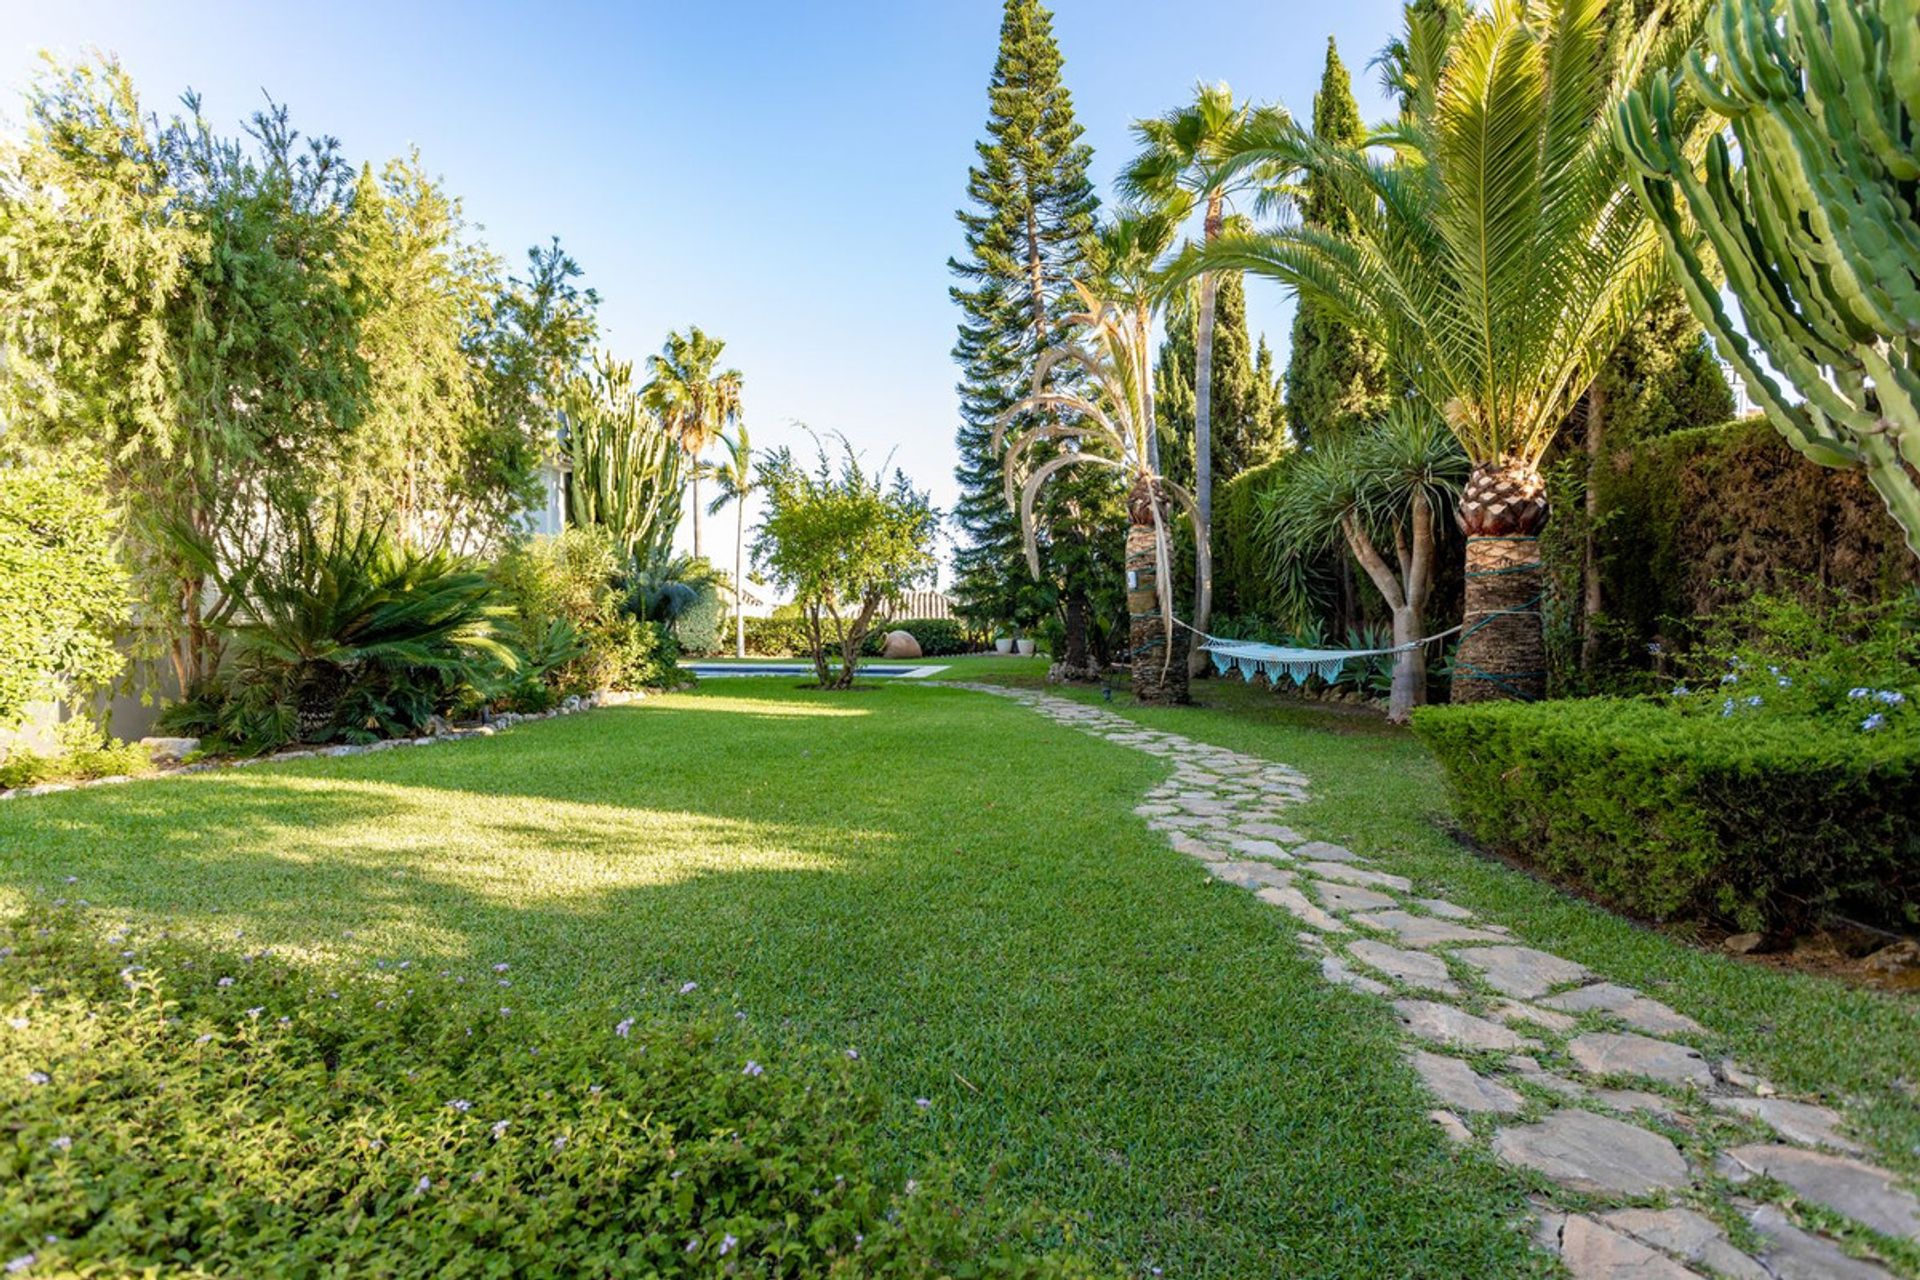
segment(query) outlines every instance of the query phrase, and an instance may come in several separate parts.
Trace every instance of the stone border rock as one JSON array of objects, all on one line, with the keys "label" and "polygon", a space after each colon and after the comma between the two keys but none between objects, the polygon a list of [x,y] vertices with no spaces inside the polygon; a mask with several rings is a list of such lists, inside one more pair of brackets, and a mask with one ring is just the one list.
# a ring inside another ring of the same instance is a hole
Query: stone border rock
[{"label": "stone border rock", "polygon": [[1781,1099],[1770,1084],[1715,1053],[1712,1034],[1684,1014],[1559,956],[1514,942],[1510,930],[1371,865],[1361,853],[1304,836],[1281,819],[1308,795],[1309,779],[1293,768],[1144,726],[1109,710],[1043,692],[957,682],[952,686],[1017,701],[1053,721],[1168,760],[1172,771],[1134,810],[1179,852],[1281,912],[1301,945],[1318,956],[1323,979],[1390,1002],[1407,1032],[1407,1060],[1441,1105],[1430,1116],[1454,1142],[1483,1147],[1546,1190],[1535,1202],[1535,1240],[1560,1258],[1575,1279],[1718,1275],[1750,1280],[1790,1280],[1821,1275],[1887,1280],[1895,1274],[1865,1252],[1855,1231],[1850,1251],[1793,1215],[1796,1205],[1812,1205],[1888,1239],[1920,1243],[1920,1200],[1893,1175],[1862,1160],[1840,1112],[1818,1102]]},{"label": "stone border rock", "polygon": [[605,691],[582,696],[569,696],[559,705],[542,713],[498,713],[483,724],[445,727],[433,734],[418,737],[383,739],[363,744],[340,744],[292,749],[264,756],[207,760],[158,768],[152,773],[46,783],[28,787],[0,790],[0,801],[206,772],[315,758],[361,755],[401,748],[429,746],[438,743],[490,736],[520,723],[554,718],[609,706],[626,705],[644,700],[649,691]]}]

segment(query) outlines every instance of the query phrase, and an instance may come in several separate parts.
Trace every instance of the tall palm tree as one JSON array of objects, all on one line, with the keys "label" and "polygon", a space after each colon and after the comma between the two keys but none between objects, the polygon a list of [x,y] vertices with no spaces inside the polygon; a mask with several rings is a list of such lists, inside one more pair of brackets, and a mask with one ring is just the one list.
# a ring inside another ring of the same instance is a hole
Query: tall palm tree
[{"label": "tall palm tree", "polygon": [[1432,586],[1437,524],[1456,498],[1468,467],[1464,454],[1442,421],[1422,402],[1403,401],[1394,405],[1384,419],[1363,429],[1350,441],[1325,443],[1300,452],[1285,484],[1272,487],[1256,530],[1266,552],[1276,560],[1304,549],[1324,550],[1343,542],[1390,608],[1395,659],[1389,701],[1389,720],[1403,723],[1426,698],[1426,647],[1410,647],[1423,636],[1426,604]]},{"label": "tall palm tree", "polygon": [[[1224,231],[1227,203],[1236,192],[1269,188],[1272,175],[1250,167],[1226,165],[1238,141],[1250,132],[1261,134],[1279,129],[1289,119],[1283,110],[1236,101],[1230,88],[1224,83],[1213,86],[1197,85],[1193,102],[1155,118],[1136,121],[1133,130],[1142,148],[1118,179],[1123,195],[1147,208],[1182,220],[1196,203],[1203,205],[1203,242],[1215,243]],[[1217,274],[1205,271],[1200,278],[1195,337],[1195,491],[1199,514],[1196,539],[1210,541],[1212,506],[1212,370],[1217,288]],[[1212,584],[1210,576],[1196,584],[1196,627],[1204,631],[1211,610]],[[1196,650],[1192,665],[1196,673],[1204,659]]]},{"label": "tall palm tree", "polygon": [[[1609,135],[1616,105],[1648,65],[1665,65],[1697,28],[1698,19],[1651,24],[1634,39],[1609,45],[1605,0],[1498,0],[1467,18],[1450,43],[1440,72],[1417,79],[1401,121],[1356,148],[1329,145],[1293,128],[1248,141],[1226,165],[1291,165],[1339,183],[1356,224],[1344,237],[1302,226],[1266,235],[1229,235],[1181,269],[1244,269],[1303,291],[1383,346],[1400,377],[1442,415],[1473,463],[1459,512],[1467,544],[1465,628],[1456,665],[1456,700],[1541,696],[1545,683],[1537,536],[1548,514],[1539,462],[1562,422],[1664,277],[1659,241],[1644,211],[1628,192],[1626,162]],[[1407,46],[1434,43],[1412,31]]]},{"label": "tall palm tree", "polygon": [[[996,451],[1003,449],[1007,500],[1019,513],[1030,568],[1037,577],[1040,571],[1033,506],[1050,477],[1070,466],[1087,465],[1114,469],[1129,479],[1127,557],[1133,692],[1144,702],[1185,701],[1188,675],[1174,613],[1170,525],[1174,505],[1197,522],[1197,508],[1191,493],[1161,476],[1151,460],[1155,436],[1151,388],[1151,310],[1139,297],[1103,298],[1084,283],[1074,283],[1085,310],[1067,318],[1080,333],[1075,341],[1046,351],[1036,365],[1033,393],[1006,409],[992,440]],[[1153,237],[1136,229],[1110,229],[1102,236],[1107,261],[1138,262]],[[1085,389],[1055,390],[1054,371],[1067,365],[1079,369]],[[1008,438],[1011,419],[1038,410],[1050,416]],[[1211,572],[1211,557],[1205,540],[1196,538],[1196,573],[1201,579]]]},{"label": "tall palm tree", "polygon": [[747,430],[743,422],[737,422],[732,435],[720,438],[726,453],[726,461],[712,470],[718,493],[709,507],[709,514],[715,514],[730,501],[736,506],[736,546],[733,590],[737,657],[746,658],[743,611],[746,582],[744,571],[744,526],[746,499],[756,487],[752,469],[752,452]]},{"label": "tall palm tree", "polygon": [[716,369],[725,342],[704,333],[698,326],[690,326],[686,333],[670,332],[659,354],[648,357],[646,401],[667,429],[676,437],[693,465],[690,476],[693,522],[693,556],[702,555],[702,532],[699,481],[705,466],[701,456],[741,419],[743,377],[737,369]]}]

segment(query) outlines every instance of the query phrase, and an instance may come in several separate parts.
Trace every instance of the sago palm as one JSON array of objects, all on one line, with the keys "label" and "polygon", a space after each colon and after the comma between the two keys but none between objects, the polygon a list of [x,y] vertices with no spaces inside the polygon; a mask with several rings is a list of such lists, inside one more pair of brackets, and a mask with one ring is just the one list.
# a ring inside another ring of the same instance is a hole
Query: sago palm
[{"label": "sago palm", "polygon": [[[1225,83],[1196,86],[1194,101],[1156,118],[1138,120],[1132,128],[1142,148],[1119,178],[1121,193],[1149,210],[1181,220],[1197,202],[1203,208],[1202,235],[1206,244],[1215,243],[1225,230],[1226,204],[1236,192],[1268,189],[1272,175],[1253,167],[1226,164],[1243,136],[1267,133],[1284,126],[1288,118],[1282,110],[1237,101]],[[1217,288],[1216,274],[1209,271],[1200,277],[1195,333],[1195,493],[1198,512],[1196,540],[1210,542],[1212,507],[1212,366]],[[1196,584],[1195,626],[1204,631],[1211,608],[1212,586],[1210,574]]]},{"label": "sago palm", "polygon": [[[1154,430],[1151,387],[1150,307],[1142,280],[1136,292],[1105,299],[1081,282],[1074,285],[1085,308],[1067,319],[1078,332],[1076,340],[1044,352],[1035,368],[1033,393],[1006,409],[994,434],[994,449],[1005,449],[1003,470],[1008,502],[1019,514],[1030,569],[1041,573],[1033,506],[1050,477],[1069,467],[1084,465],[1115,469],[1129,481],[1127,562],[1133,683],[1136,695],[1147,701],[1184,701],[1188,675],[1174,617],[1170,527],[1173,505],[1197,521],[1197,508],[1191,493],[1161,476],[1152,461]],[[1104,238],[1107,263],[1141,261],[1157,232],[1136,228],[1110,229]],[[1196,538],[1196,571],[1202,579],[1212,570],[1206,541]],[[1011,420],[1036,411],[1046,415],[1039,424],[1010,432]],[[1081,375],[1068,390],[1053,375],[1064,367],[1076,368]]]},{"label": "sago palm", "polygon": [[1541,696],[1545,686],[1537,536],[1548,514],[1539,462],[1561,424],[1663,278],[1660,243],[1639,202],[1630,197],[1626,164],[1609,133],[1616,105],[1647,65],[1662,65],[1697,25],[1664,14],[1629,41],[1609,43],[1606,0],[1497,0],[1468,18],[1446,47],[1444,67],[1421,81],[1399,123],[1356,148],[1331,147],[1293,128],[1248,141],[1228,165],[1289,165],[1333,180],[1355,217],[1351,234],[1335,236],[1305,225],[1269,235],[1227,236],[1184,269],[1241,269],[1274,278],[1308,295],[1383,346],[1398,377],[1440,412],[1472,461],[1460,521],[1468,536],[1465,628],[1456,669],[1456,700]]},{"label": "sago palm", "polygon": [[726,342],[708,335],[697,326],[690,326],[686,333],[670,332],[660,353],[647,358],[646,402],[670,433],[674,434],[693,466],[690,476],[693,520],[693,555],[701,556],[702,534],[699,482],[704,467],[703,456],[741,417],[743,377],[739,370],[716,368]]}]

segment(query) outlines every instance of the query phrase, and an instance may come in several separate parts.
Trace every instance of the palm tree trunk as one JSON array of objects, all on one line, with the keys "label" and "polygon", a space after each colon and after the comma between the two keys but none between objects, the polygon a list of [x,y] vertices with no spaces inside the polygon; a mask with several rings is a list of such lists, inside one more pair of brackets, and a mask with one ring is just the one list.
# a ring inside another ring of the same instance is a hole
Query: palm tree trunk
[{"label": "palm tree trunk", "polygon": [[1064,612],[1065,654],[1056,656],[1064,662],[1068,679],[1083,678],[1092,673],[1088,641],[1090,604],[1085,591],[1076,587],[1068,589],[1063,602]]},{"label": "palm tree trunk", "polygon": [[[1194,498],[1199,514],[1196,540],[1210,540],[1213,485],[1211,415],[1212,369],[1216,314],[1217,278],[1211,271],[1200,278],[1196,341],[1195,421],[1196,474]],[[1196,583],[1195,628],[1203,632],[1208,629],[1212,604],[1213,586],[1210,573]],[[1216,240],[1223,226],[1223,196],[1216,192],[1209,196],[1203,228],[1203,240],[1210,245]],[[1196,648],[1190,656],[1189,674],[1200,675],[1206,667],[1205,655]]]},{"label": "palm tree trunk", "polygon": [[735,587],[736,657],[742,659],[746,657],[744,630],[744,605],[745,583],[743,570],[744,554],[744,493],[736,499],[737,515],[736,530]]},{"label": "palm tree trunk", "polygon": [[[1146,703],[1186,703],[1189,699],[1185,635],[1175,627],[1170,645],[1159,592],[1160,562],[1166,519],[1166,506],[1151,478],[1141,476],[1129,496],[1129,524],[1125,552],[1132,690],[1137,700]],[[1154,505],[1160,506],[1160,518],[1156,523]]]},{"label": "palm tree trunk", "polygon": [[1600,511],[1599,482],[1603,457],[1607,400],[1605,386],[1597,378],[1588,390],[1585,426],[1587,462],[1584,545],[1581,666],[1583,673],[1591,673],[1598,661],[1600,644],[1598,621],[1604,605],[1597,552],[1597,530]]},{"label": "palm tree trunk", "polygon": [[698,463],[690,479],[690,489],[692,500],[692,555],[698,559],[702,553],[702,525],[698,478]]},{"label": "palm tree trunk", "polygon": [[1545,653],[1540,610],[1541,579],[1537,537],[1548,515],[1543,479],[1532,465],[1503,462],[1476,462],[1462,497],[1462,525],[1467,536],[1464,629],[1456,659],[1452,700],[1463,703],[1514,698],[1531,701],[1545,695]]}]

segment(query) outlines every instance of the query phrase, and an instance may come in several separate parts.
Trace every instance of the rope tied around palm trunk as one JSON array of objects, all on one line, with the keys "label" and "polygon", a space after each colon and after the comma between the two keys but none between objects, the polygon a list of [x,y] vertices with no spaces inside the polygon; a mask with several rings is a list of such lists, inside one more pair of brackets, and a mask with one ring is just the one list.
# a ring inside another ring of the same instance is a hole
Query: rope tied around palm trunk
[{"label": "rope tied around palm trunk", "polygon": [[[1496,673],[1488,672],[1456,658],[1455,675],[1497,685],[1518,700],[1532,702],[1538,698],[1514,682],[1546,678],[1546,671]],[[1543,590],[1521,604],[1487,611],[1475,621],[1463,624],[1462,641],[1501,618],[1511,616],[1541,616],[1545,594]],[[1525,573],[1539,573],[1544,565],[1538,557],[1527,562],[1493,569],[1467,570],[1464,576],[1469,580],[1500,577]],[[1468,542],[1539,542],[1538,535],[1476,535],[1468,537]]]}]

